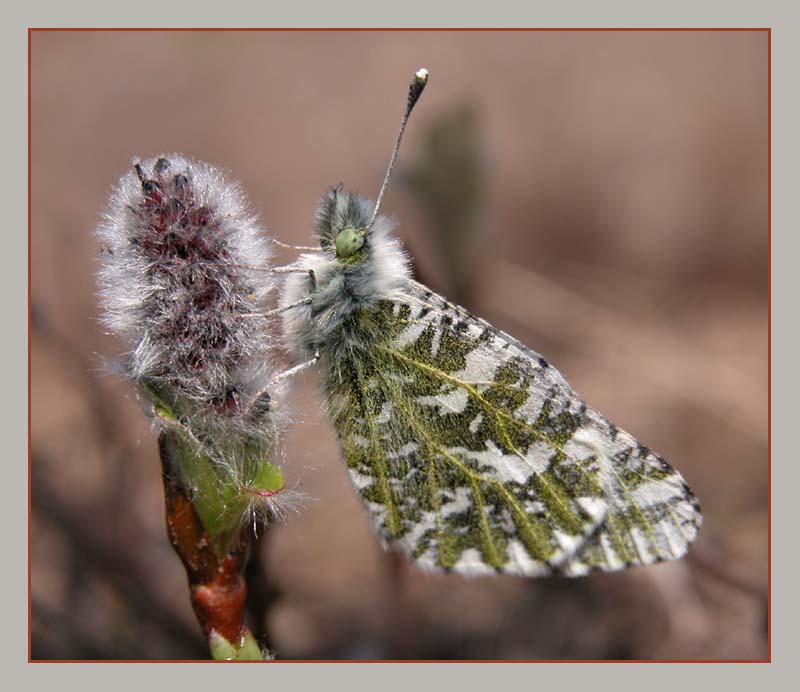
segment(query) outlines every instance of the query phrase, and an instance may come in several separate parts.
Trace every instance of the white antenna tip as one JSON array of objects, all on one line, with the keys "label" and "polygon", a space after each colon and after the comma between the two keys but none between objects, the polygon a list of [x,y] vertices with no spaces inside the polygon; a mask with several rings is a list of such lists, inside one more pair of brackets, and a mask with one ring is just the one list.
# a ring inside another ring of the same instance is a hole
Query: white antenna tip
[{"label": "white antenna tip", "polygon": [[423,82],[427,81],[429,73],[427,69],[423,67],[416,71],[415,75],[416,79]]}]

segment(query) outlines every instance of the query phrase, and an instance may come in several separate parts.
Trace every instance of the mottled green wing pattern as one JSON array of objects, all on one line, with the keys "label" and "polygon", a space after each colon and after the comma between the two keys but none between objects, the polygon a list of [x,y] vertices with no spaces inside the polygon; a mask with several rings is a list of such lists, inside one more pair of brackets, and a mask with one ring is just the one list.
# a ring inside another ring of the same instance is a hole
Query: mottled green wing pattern
[{"label": "mottled green wing pattern", "polygon": [[582,402],[559,373],[535,352],[415,283],[404,300],[382,302],[374,309],[357,314],[348,328],[364,347],[326,371],[330,405],[352,481],[364,500],[380,536],[426,568],[474,574],[499,572],[532,576],[558,573],[577,577],[594,569],[613,570],[682,556],[696,535],[702,518],[696,500],[676,470]]}]

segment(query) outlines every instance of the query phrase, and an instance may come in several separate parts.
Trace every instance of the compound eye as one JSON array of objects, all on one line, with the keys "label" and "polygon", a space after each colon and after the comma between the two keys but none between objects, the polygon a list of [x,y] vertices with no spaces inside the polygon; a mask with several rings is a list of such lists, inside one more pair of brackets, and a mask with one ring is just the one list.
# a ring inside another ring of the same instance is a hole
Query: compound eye
[{"label": "compound eye", "polygon": [[344,258],[350,257],[363,247],[365,241],[363,232],[357,230],[353,228],[345,228],[339,232],[335,240],[335,248],[337,257]]}]

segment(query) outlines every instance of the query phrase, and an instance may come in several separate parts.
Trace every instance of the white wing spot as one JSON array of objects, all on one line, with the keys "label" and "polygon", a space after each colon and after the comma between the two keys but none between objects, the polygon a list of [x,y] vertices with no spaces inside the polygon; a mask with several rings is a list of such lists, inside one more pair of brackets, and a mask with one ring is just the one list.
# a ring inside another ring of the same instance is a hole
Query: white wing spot
[{"label": "white wing spot", "polygon": [[565,566],[564,573],[569,576],[584,576],[589,574],[590,570],[588,566],[584,563],[577,561],[571,561]]},{"label": "white wing spot", "polygon": [[683,537],[678,532],[673,524],[667,520],[663,520],[657,525],[663,535],[669,549],[670,553],[673,558],[680,558],[686,551],[687,545]]},{"label": "white wing spot", "polygon": [[424,330],[429,325],[424,321],[416,321],[410,323],[395,339],[392,343],[392,348],[398,350],[416,342]]},{"label": "white wing spot", "polygon": [[590,497],[578,497],[575,501],[580,510],[596,524],[605,516],[608,506],[606,502],[600,498]]},{"label": "white wing spot", "polygon": [[409,442],[404,445],[399,449],[395,452],[387,454],[387,458],[391,459],[395,459],[404,458],[412,455],[419,449],[419,445],[415,442]]},{"label": "white wing spot", "polygon": [[470,491],[465,487],[457,487],[455,491],[455,497],[452,501],[442,504],[440,508],[440,513],[442,517],[446,517],[452,514],[456,514],[466,511],[472,504]]},{"label": "white wing spot", "polygon": [[374,482],[374,478],[365,474],[363,474],[353,469],[349,469],[350,476],[353,483],[358,490],[363,490],[369,487]]},{"label": "white wing spot", "polygon": [[459,559],[452,567],[457,571],[477,575],[492,575],[495,573],[493,568],[486,564],[483,559],[480,552],[474,548],[469,548],[462,553]]},{"label": "white wing spot", "polygon": [[642,564],[651,564],[654,560],[650,548],[650,543],[645,536],[641,529],[634,527],[629,532]]},{"label": "white wing spot", "polygon": [[618,556],[615,550],[613,549],[609,535],[605,533],[600,533],[600,545],[609,568],[614,569],[622,568],[623,563]]},{"label": "white wing spot", "polygon": [[460,387],[455,387],[449,391],[432,396],[425,396],[419,397],[415,400],[422,405],[435,406],[439,406],[439,415],[445,415],[449,413],[462,413],[465,409],[469,401],[469,395],[468,391]]},{"label": "white wing spot", "polygon": [[392,405],[390,401],[385,401],[382,406],[381,411],[375,419],[375,423],[382,425],[384,425],[390,421],[392,412]]},{"label": "white wing spot", "polygon": [[489,383],[494,381],[496,371],[504,363],[498,358],[496,353],[486,352],[484,348],[478,347],[469,352],[465,357],[466,363],[464,368],[451,374],[452,377],[461,381],[467,384],[482,384]]},{"label": "white wing spot", "polygon": [[432,340],[431,349],[431,354],[434,358],[438,355],[439,349],[441,344],[442,330],[441,328],[436,328],[434,331]]},{"label": "white wing spot", "polygon": [[638,486],[631,491],[631,499],[640,507],[644,508],[666,502],[673,498],[682,496],[682,492],[678,492],[678,489],[668,482],[668,478],[657,481],[649,481]]},{"label": "white wing spot", "polygon": [[573,555],[584,542],[585,538],[581,535],[574,536],[555,530],[553,533],[555,539],[566,555]]},{"label": "white wing spot", "polygon": [[475,434],[478,432],[480,425],[483,420],[483,413],[479,412],[476,416],[470,423],[468,427],[469,431],[473,434]]},{"label": "white wing spot", "polygon": [[504,483],[510,482],[526,484],[534,472],[532,464],[525,458],[521,458],[514,454],[504,455],[492,440],[487,440],[485,451],[475,451],[460,447],[447,449],[450,454],[466,457],[475,461],[481,466],[490,468],[494,479]]},{"label": "white wing spot", "polygon": [[365,437],[357,434],[353,434],[350,438],[354,444],[360,447],[365,448],[369,448],[370,444],[369,440]]},{"label": "white wing spot", "polygon": [[508,545],[508,553],[514,565],[507,565],[505,571],[509,573],[525,576],[540,576],[549,574],[551,570],[542,562],[533,559],[520,541],[516,539],[512,539]]}]

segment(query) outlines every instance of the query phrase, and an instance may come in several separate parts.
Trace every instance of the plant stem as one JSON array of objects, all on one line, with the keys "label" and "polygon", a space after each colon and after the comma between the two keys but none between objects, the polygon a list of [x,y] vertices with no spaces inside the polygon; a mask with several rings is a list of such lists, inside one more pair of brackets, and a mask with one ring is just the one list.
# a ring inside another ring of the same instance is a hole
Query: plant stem
[{"label": "plant stem", "polygon": [[[171,543],[184,565],[189,582],[192,606],[208,640],[213,645],[221,636],[229,644],[234,655],[225,658],[242,658],[242,654],[252,657],[258,649],[252,634],[244,623],[243,614],[247,588],[241,573],[247,552],[248,541],[243,532],[227,555],[218,558],[213,538],[204,527],[195,510],[188,493],[174,473],[173,447],[169,442],[168,433],[162,433],[159,438],[165,496],[167,532]],[[211,647],[216,655],[220,647]]]}]

